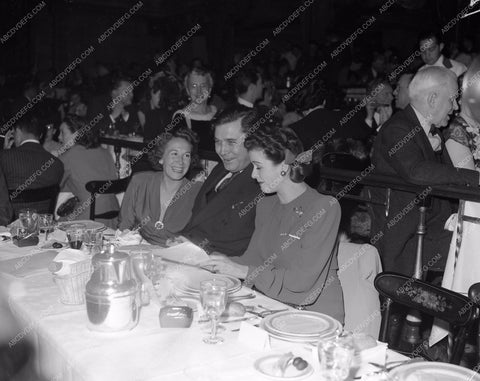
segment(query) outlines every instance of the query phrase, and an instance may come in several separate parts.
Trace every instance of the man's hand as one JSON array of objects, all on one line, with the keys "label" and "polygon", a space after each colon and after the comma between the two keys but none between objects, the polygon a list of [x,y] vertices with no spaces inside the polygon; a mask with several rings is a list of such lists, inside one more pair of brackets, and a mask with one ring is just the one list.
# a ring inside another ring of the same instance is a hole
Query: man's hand
[{"label": "man's hand", "polygon": [[201,265],[209,268],[218,273],[229,275],[236,277],[236,278],[245,279],[248,273],[248,266],[241,265],[234,262],[225,256],[213,254],[215,255],[210,255],[210,259],[207,261],[201,263]]},{"label": "man's hand", "polygon": [[13,146],[14,142],[14,131],[10,129],[7,132],[5,135],[3,147],[5,149],[9,149]]}]

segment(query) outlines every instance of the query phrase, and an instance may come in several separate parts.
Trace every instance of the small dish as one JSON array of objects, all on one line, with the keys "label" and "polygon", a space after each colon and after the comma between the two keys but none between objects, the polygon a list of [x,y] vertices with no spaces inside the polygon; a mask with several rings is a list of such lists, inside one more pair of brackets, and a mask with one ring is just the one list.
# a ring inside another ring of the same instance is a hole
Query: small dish
[{"label": "small dish", "polygon": [[305,378],[309,376],[314,372],[313,367],[309,364],[305,369],[301,370],[296,369],[293,365],[288,366],[286,370],[284,376],[280,375],[280,371],[278,368],[278,362],[283,355],[284,354],[275,354],[262,357],[255,361],[254,366],[255,370],[267,377],[271,379],[278,380],[300,380]]}]

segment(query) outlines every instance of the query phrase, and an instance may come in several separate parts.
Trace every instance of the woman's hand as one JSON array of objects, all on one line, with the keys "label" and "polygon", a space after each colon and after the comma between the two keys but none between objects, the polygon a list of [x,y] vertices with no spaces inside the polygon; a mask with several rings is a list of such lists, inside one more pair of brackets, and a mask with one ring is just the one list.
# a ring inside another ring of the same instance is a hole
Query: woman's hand
[{"label": "woman's hand", "polygon": [[202,266],[207,266],[213,270],[219,273],[233,276],[241,279],[245,279],[248,273],[248,266],[241,265],[234,262],[225,256],[217,253],[211,255],[209,260],[201,263]]}]

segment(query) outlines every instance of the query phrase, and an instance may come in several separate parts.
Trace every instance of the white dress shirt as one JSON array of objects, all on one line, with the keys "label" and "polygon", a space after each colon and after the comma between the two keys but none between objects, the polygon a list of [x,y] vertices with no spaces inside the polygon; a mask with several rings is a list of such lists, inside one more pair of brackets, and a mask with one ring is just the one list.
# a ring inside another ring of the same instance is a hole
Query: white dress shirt
[{"label": "white dress shirt", "polygon": [[430,132],[431,127],[432,123],[426,119],[423,115],[412,106],[412,108],[414,111],[419,121],[421,126],[425,133],[428,138],[433,150],[436,151],[440,151],[442,148],[442,142],[441,138],[437,135],[432,135]]},{"label": "white dress shirt", "polygon": [[[467,69],[467,67],[463,64],[459,62],[452,59],[447,59],[451,62],[452,67],[448,68],[450,70],[454,72],[458,78],[461,74],[463,74]],[[425,65],[420,68],[420,70],[421,70],[427,67],[436,66],[447,68],[445,65],[444,66],[444,61],[446,58],[442,55],[440,55],[440,56],[436,62],[432,65]]]},{"label": "white dress shirt", "polygon": [[245,106],[249,108],[253,108],[254,107],[253,103],[250,102],[240,97],[237,98],[238,103]]}]

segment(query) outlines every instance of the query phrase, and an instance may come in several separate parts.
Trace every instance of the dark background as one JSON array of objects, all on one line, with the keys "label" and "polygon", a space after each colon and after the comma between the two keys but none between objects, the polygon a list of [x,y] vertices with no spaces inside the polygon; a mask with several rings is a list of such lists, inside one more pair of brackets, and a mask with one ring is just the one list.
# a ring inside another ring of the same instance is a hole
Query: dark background
[{"label": "dark background", "polygon": [[[373,14],[378,20],[346,50],[356,47],[394,48],[399,56],[405,58],[416,49],[416,36],[421,29],[431,26],[440,29],[463,8],[469,4],[468,0],[398,0],[384,13],[380,15],[378,9],[387,2],[383,0],[317,0],[278,36],[273,36],[272,30],[288,17],[303,1],[279,0],[144,0],[141,9],[99,46],[97,38],[137,1],[117,0],[45,0],[46,6],[10,39],[0,45],[0,67],[5,72],[22,76],[35,73],[39,76],[51,77],[60,72],[82,52],[92,44],[97,50],[82,63],[81,69],[88,72],[98,61],[110,66],[129,65],[144,67],[151,65],[155,51],[162,53],[195,24],[200,22],[202,29],[178,50],[178,57],[186,62],[195,57],[201,57],[208,66],[217,71],[229,70],[234,52],[247,52],[265,38],[270,40],[269,49],[281,51],[290,44],[296,44],[306,49],[310,40],[316,40],[321,46],[334,31],[343,40]],[[21,0],[1,0],[0,5],[0,35],[4,34],[41,1]],[[473,36],[478,49],[478,38],[476,25],[479,21],[480,13],[461,21],[444,36],[450,41],[457,41],[465,35]]]}]

